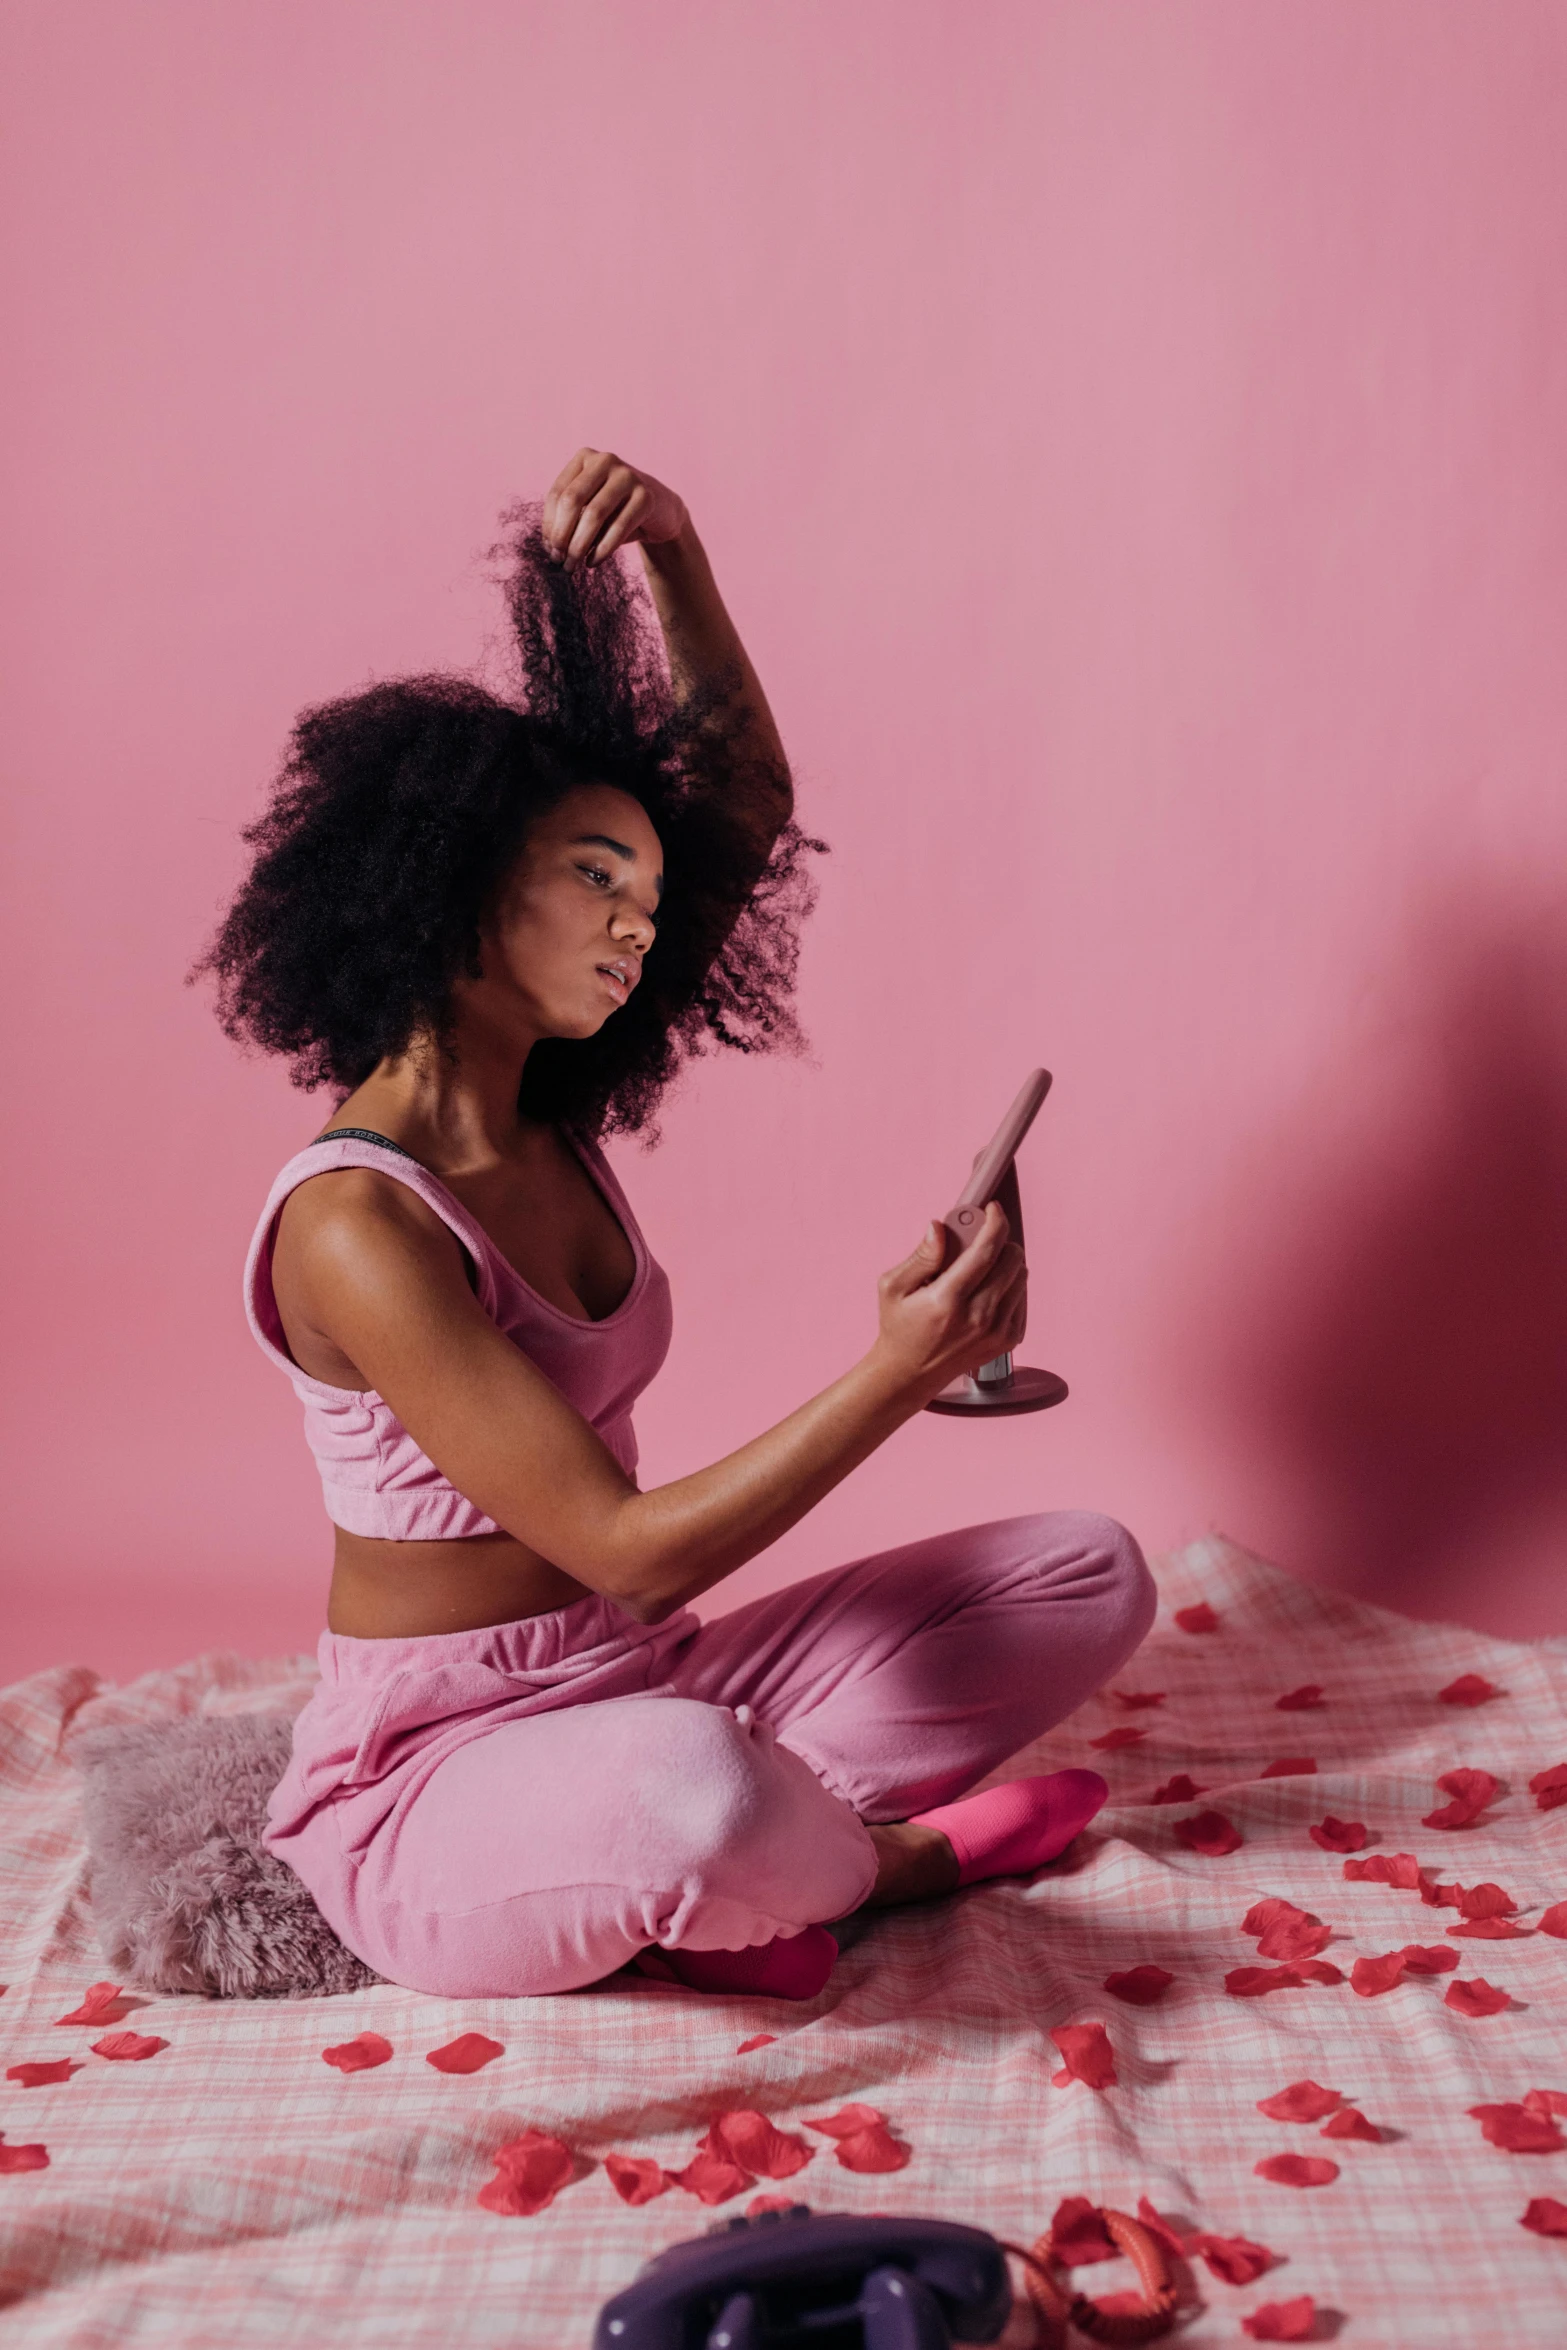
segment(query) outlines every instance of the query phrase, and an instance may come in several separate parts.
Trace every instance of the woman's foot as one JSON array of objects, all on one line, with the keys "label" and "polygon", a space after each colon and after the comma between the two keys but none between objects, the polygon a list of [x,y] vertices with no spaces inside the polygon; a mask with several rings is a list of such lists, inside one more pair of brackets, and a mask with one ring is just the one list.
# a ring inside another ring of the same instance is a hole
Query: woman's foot
[{"label": "woman's foot", "polygon": [[811,1925],[795,1935],[736,1951],[650,1947],[631,1961],[636,1970],[656,1979],[669,1980],[708,1993],[742,1993],[796,2000],[811,1999],[823,1988],[838,1955],[838,1945],[822,1925]]},{"label": "woman's foot", "polygon": [[938,1831],[956,1859],[956,1886],[1001,1876],[1030,1874],[1059,1856],[1108,1799],[1108,1784],[1099,1774],[1085,1769],[1070,1769],[1008,1783],[915,1816],[907,1827]]}]

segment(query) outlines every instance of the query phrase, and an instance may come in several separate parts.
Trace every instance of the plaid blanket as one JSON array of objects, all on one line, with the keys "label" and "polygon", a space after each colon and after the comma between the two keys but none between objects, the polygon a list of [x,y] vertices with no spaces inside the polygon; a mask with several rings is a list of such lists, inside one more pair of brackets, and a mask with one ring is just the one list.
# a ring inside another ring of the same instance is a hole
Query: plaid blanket
[{"label": "plaid blanket", "polygon": [[[71,1735],[87,1726],[302,1704],[312,1667],[211,1655],[120,1688],[66,1665],[0,1694],[0,2307],[7,2350],[106,2344],[586,2345],[596,2310],[653,2253],[772,2192],[822,2210],[926,2211],[1031,2244],[1067,2196],[1160,2215],[1179,2264],[1193,2350],[1255,2338],[1342,2339],[1362,2350],[1469,2350],[1477,2339],[1556,2350],[1567,2330],[1567,2038],[1567,1676],[1567,1643],[1514,1644],[1404,1619],[1302,1586],[1219,1538],[1160,1562],[1160,1621],[1121,1680],[997,1775],[1089,1762],[1112,1781],[1111,1806],[1054,1869],[883,1917],[847,1947],[823,1995],[808,2005],[704,1996],[632,1976],[558,1999],[443,2002],[384,1985],[335,2000],[238,2004],[84,1993],[104,1971],[92,1930]],[[500,2046],[473,2071],[442,2071],[425,2058],[472,2033]],[[1129,2287],[1131,2269],[1109,2261],[1073,2273],[1091,2294]],[[886,2126],[814,2130],[852,2104],[874,2109]],[[784,2139],[811,2149],[793,2176],[773,2156]],[[349,2046],[378,2059],[354,2071],[322,2055]],[[739,2110],[774,2122],[717,2132],[715,2119]],[[898,2171],[849,2167],[867,2143]],[[702,2139],[740,2159],[692,2165]]]}]

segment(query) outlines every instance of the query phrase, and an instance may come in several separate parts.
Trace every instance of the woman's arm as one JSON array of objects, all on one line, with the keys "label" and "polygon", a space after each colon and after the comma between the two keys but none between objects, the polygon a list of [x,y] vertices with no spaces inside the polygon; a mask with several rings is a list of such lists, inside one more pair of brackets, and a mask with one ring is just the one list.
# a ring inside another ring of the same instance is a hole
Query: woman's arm
[{"label": "woman's arm", "polygon": [[580,449],[551,486],[544,503],[543,534],[568,569],[601,563],[627,543],[639,545],[664,639],[677,702],[720,678],[729,684],[726,713],[741,720],[748,802],[743,814],[756,832],[761,864],[794,807],[787,758],[761,683],[722,599],[708,558],[682,500],[669,488],[610,452]]},{"label": "woman's arm", "polygon": [[1024,1321],[1026,1273],[999,1206],[991,1205],[982,1237],[943,1271],[944,1227],[933,1226],[918,1249],[878,1283],[879,1331],[870,1349],[850,1370],[775,1426],[711,1466],[644,1493],[637,1489],[591,1426],[485,1313],[468,1286],[454,1235],[408,1188],[368,1168],[315,1177],[291,1194],[283,1212],[291,1280],[311,1327],[330,1338],[458,1490],[530,1549],[645,1623],[658,1621],[768,1547],[954,1377],[1018,1343]]}]

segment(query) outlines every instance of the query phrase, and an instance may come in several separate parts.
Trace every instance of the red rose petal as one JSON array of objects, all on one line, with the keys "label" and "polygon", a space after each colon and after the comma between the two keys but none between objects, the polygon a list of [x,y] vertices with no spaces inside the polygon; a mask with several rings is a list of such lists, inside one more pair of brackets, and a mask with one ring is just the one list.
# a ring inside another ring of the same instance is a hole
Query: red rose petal
[{"label": "red rose petal", "polygon": [[531,2127],[518,2138],[495,2149],[496,2177],[480,2190],[476,2199],[481,2206],[501,2216],[531,2216],[547,2207],[561,2188],[570,2182],[575,2172],[575,2157],[563,2141]]},{"label": "red rose petal", "polygon": [[54,2062],[22,2062],[8,2068],[5,2077],[25,2088],[63,2083],[70,2079],[75,2070],[82,2069],[79,2063],[67,2059]]},{"label": "red rose petal", "polygon": [[1474,1707],[1502,1694],[1498,1687],[1482,1676],[1474,1673],[1467,1673],[1460,1676],[1437,1693],[1440,1701],[1452,1705]]},{"label": "red rose petal", "polygon": [[1285,2089],[1257,2103],[1257,2110],[1269,2118],[1289,2122],[1308,2122],[1318,2120],[1333,2112],[1342,2102],[1341,2093],[1306,2079],[1291,2084]]},{"label": "red rose petal", "polygon": [[1479,1769],[1459,1768],[1443,1774],[1437,1780],[1438,1789],[1453,1799],[1448,1805],[1425,1816],[1422,1824],[1432,1828],[1453,1829],[1468,1825],[1485,1809],[1499,1791],[1500,1783],[1491,1773]]},{"label": "red rose petal", "polygon": [[605,2158],[605,2169],[618,2196],[628,2205],[640,2206],[664,2194],[672,2183],[670,2177],[657,2162],[645,2158],[629,2157],[612,2151]]},{"label": "red rose petal", "polygon": [[761,2033],[753,2036],[739,2044],[736,2050],[737,2054],[751,2053],[764,2046],[776,2044],[778,2036],[770,2033]]},{"label": "red rose petal", "polygon": [[1294,1961],[1296,1971],[1303,1980],[1328,1985],[1336,1985],[1344,1981],[1343,1971],[1335,1965],[1319,1960]]},{"label": "red rose petal", "polygon": [[755,2184],[754,2176],[732,2160],[704,2145],[684,2168],[668,2174],[671,2183],[681,2187],[709,2206],[723,2202]]},{"label": "red rose petal", "polygon": [[372,2069],[388,2061],[393,2053],[391,2044],[381,2035],[366,2030],[348,2042],[322,2050],[323,2061],[346,2074]]},{"label": "red rose petal", "polygon": [[90,1984],[78,2008],[54,2020],[60,2025],[95,2025],[119,2020],[130,2004],[119,1985],[107,1981]]},{"label": "red rose petal", "polygon": [[1364,1861],[1346,1860],[1342,1873],[1346,1881],[1380,1882],[1399,1889],[1419,1890],[1422,1884],[1419,1865],[1414,1855],[1405,1852],[1391,1855],[1373,1855]]},{"label": "red rose petal", "polygon": [[786,2212],[796,2207],[789,2197],[763,2193],[754,2197],[745,2207],[745,2216],[749,2219],[754,2219],[768,2212]]},{"label": "red rose petal", "polygon": [[1239,1997],[1261,1996],[1278,1989],[1303,1986],[1312,1982],[1331,1984],[1344,1980],[1340,1970],[1323,1962],[1304,1961],[1270,1967],[1250,1966],[1229,1971],[1224,1978],[1224,1988],[1229,1995]]},{"label": "red rose petal", "polygon": [[1400,1953],[1407,1973],[1415,1975],[1432,1975],[1450,1971],[1459,1964],[1459,1954],[1444,1945],[1430,1946],[1406,1945]]},{"label": "red rose petal", "polygon": [[1312,2296],[1301,2295],[1284,2302],[1268,2302],[1241,2319],[1242,2329],[1255,2340],[1281,2342],[1310,2341],[1315,2335],[1316,2307]]},{"label": "red rose petal", "polygon": [[855,2103],[845,2106],[833,2115],[806,2119],[806,2126],[826,2135],[842,2140],[885,2124],[885,2118],[879,2111],[862,2104]]},{"label": "red rose petal", "polygon": [[779,2180],[793,2175],[814,2159],[815,2149],[797,2135],[780,2132],[767,2117],[752,2109],[735,2109],[719,2114],[710,2125],[704,2146],[758,2176]]},{"label": "red rose petal", "polygon": [[1552,1905],[1546,1910],[1537,1922],[1537,1930],[1553,1937],[1567,1940],[1567,1899]]},{"label": "red rose petal", "polygon": [[1313,1842],[1326,1851],[1350,1854],[1363,1848],[1368,1837],[1365,1823],[1341,1820],[1329,1814],[1321,1822],[1310,1826],[1309,1834]]},{"label": "red rose petal", "polygon": [[91,2045],[91,2052],[112,2061],[141,2061],[153,2057],[170,2044],[165,2038],[149,2035],[144,2036],[131,2032],[112,2033]]},{"label": "red rose petal", "polygon": [[[1552,2197],[1531,2198],[1519,2224],[1537,2234],[1550,2237],[1567,2237],[1567,2205]],[[0,2167],[4,2166],[5,2149],[0,2148]]]},{"label": "red rose petal", "polygon": [[1265,1766],[1260,1775],[1264,1779],[1298,1775],[1311,1775],[1317,1773],[1318,1765],[1314,1758],[1292,1757],[1274,1761]]},{"label": "red rose petal", "polygon": [[894,2137],[884,2123],[873,2128],[839,2139],[835,2149],[838,2164],[851,2172],[866,2174],[890,2173],[906,2167],[912,2158],[912,2149]]},{"label": "red rose petal", "polygon": [[1528,1783],[1530,1790],[1535,1796],[1537,1808],[1545,1812],[1567,1804],[1567,1763],[1561,1763],[1537,1774]]},{"label": "red rose petal", "polygon": [[1242,1921],[1241,1930],[1250,1935],[1261,1935],[1278,1919],[1308,1920],[1308,1913],[1282,1897],[1269,1896],[1251,1905]]},{"label": "red rose petal", "polygon": [[1146,2196],[1140,2196],[1136,2213],[1140,2222],[1165,2250],[1177,2259],[1184,2260],[1188,2252],[1187,2240],[1173,2224],[1162,2217]]},{"label": "red rose petal", "polygon": [[1106,1733],[1089,1741],[1090,1747],[1099,1751],[1112,1752],[1133,1746],[1143,1741],[1149,1734],[1145,1729],[1120,1724]]},{"label": "red rose petal", "polygon": [[1316,1710],[1325,1704],[1323,1689],[1319,1685],[1307,1684],[1281,1695],[1275,1702],[1275,1710],[1290,1711]]},{"label": "red rose petal", "polygon": [[18,2174],[50,2167],[47,2149],[40,2143],[14,2144],[10,2146],[0,2142],[0,2174]]},{"label": "red rose petal", "polygon": [[1068,2077],[1096,2090],[1117,2084],[1113,2051],[1103,2024],[1095,2022],[1051,2028],[1049,2036],[1062,2055],[1064,2069]]},{"label": "red rose petal", "polygon": [[1310,2188],[1329,2184],[1339,2176],[1339,2166],[1327,2158],[1309,2157],[1296,2154],[1282,2154],[1266,2158],[1254,2165],[1254,2174],[1271,2182],[1299,2188]]},{"label": "red rose petal", "polygon": [[1110,2237],[1101,2214],[1086,2196],[1071,2196],[1060,2201],[1050,2225],[1049,2234],[1053,2253],[1068,2267],[1088,2265],[1119,2257],[1119,2248]]},{"label": "red rose petal", "polygon": [[1258,1956],[1265,1960],[1290,1962],[1315,1957],[1331,1939],[1332,1929],[1328,1925],[1310,1920],[1280,1918],[1271,1923],[1258,1942]]},{"label": "red rose petal", "polygon": [[1424,1874],[1419,1888],[1424,1905],[1442,1907],[1458,1907],[1462,1889],[1458,1884],[1444,1884],[1426,1880]]},{"label": "red rose petal", "polygon": [[1471,1887],[1458,1887],[1458,1906],[1465,1919],[1476,1919],[1512,1915],[1519,1907],[1505,1889],[1494,1883],[1487,1881]]},{"label": "red rose petal", "polygon": [[1167,1693],[1163,1691],[1139,1692],[1127,1692],[1112,1690],[1110,1694],[1120,1704],[1129,1710],[1150,1708],[1164,1703]]},{"label": "red rose petal", "polygon": [[1504,2150],[1517,2153],[1553,2153],[1567,2148],[1567,2142],[1552,2115],[1532,2112],[1521,2102],[1480,2103],[1465,2110],[1481,2122],[1482,2133],[1487,2142]]},{"label": "red rose petal", "polygon": [[1457,1924],[1446,1930],[1454,1938],[1472,1938],[1494,1940],[1523,1938],[1530,1932],[1507,1918],[1487,1917]]},{"label": "red rose petal", "polygon": [[1220,1619],[1209,1603],[1203,1602],[1175,1610],[1174,1621],[1179,1628],[1190,1634],[1203,1634],[1215,1632],[1219,1627]]},{"label": "red rose petal", "polygon": [[1511,1995],[1480,1977],[1453,1980],[1445,1993],[1444,2004],[1458,2013],[1477,2019],[1500,2012],[1511,2005]]},{"label": "red rose petal", "polygon": [[1567,2092],[1533,2089],[1526,2093],[1523,2101],[1525,2109],[1530,2112],[1549,2115],[1567,2115]]},{"label": "red rose petal", "polygon": [[435,2069],[445,2074],[464,2075],[475,2073],[504,2052],[504,2045],[476,2032],[469,2032],[435,2050],[427,2053],[425,2061]]},{"label": "red rose petal", "polygon": [[1232,2285],[1243,2286],[1252,2282],[1274,2263],[1277,2256],[1269,2249],[1242,2236],[1228,2237],[1204,2231],[1193,2235],[1189,2241],[1189,2253],[1200,2257],[1213,2275]]},{"label": "red rose petal", "polygon": [[1119,1999],[1137,2006],[1149,2006],[1160,2000],[1174,1979],[1170,1972],[1154,1964],[1141,1964],[1125,1971],[1108,1975],[1104,1980],[1103,1988]]},{"label": "red rose petal", "polygon": [[1356,2108],[1347,2106],[1336,2113],[1319,2134],[1332,2139],[1352,2139],[1378,2144],[1383,2142],[1383,2132]]},{"label": "red rose petal", "polygon": [[1208,1857],[1222,1857],[1239,1848],[1244,1841],[1241,1833],[1227,1816],[1215,1810],[1208,1810],[1174,1824],[1173,1832],[1177,1840],[1193,1852]]},{"label": "red rose petal", "polygon": [[1175,1775],[1156,1790],[1150,1800],[1155,1805],[1183,1803],[1196,1800],[1205,1790],[1192,1781],[1186,1773]]},{"label": "red rose petal", "polygon": [[1363,1957],[1356,1960],[1352,1968],[1350,1978],[1352,1990],[1364,1997],[1378,1996],[1394,1988],[1404,1976],[1407,1966],[1403,1951],[1399,1950],[1377,1957]]}]

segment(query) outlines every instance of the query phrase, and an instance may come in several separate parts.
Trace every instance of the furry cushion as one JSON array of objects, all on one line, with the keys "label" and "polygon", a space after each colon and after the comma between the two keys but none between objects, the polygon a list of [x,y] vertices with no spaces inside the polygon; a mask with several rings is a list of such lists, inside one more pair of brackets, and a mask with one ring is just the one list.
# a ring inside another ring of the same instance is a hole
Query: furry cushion
[{"label": "furry cushion", "polygon": [[236,1714],[87,1732],[71,1751],[83,1766],[92,1899],[100,1940],[113,1971],[141,1988],[219,1997],[317,1996],[350,1991],[382,1979],[348,1951],[325,1921],[305,1885],[260,1843],[266,1805],[289,1760],[292,1724],[284,1714]]}]

